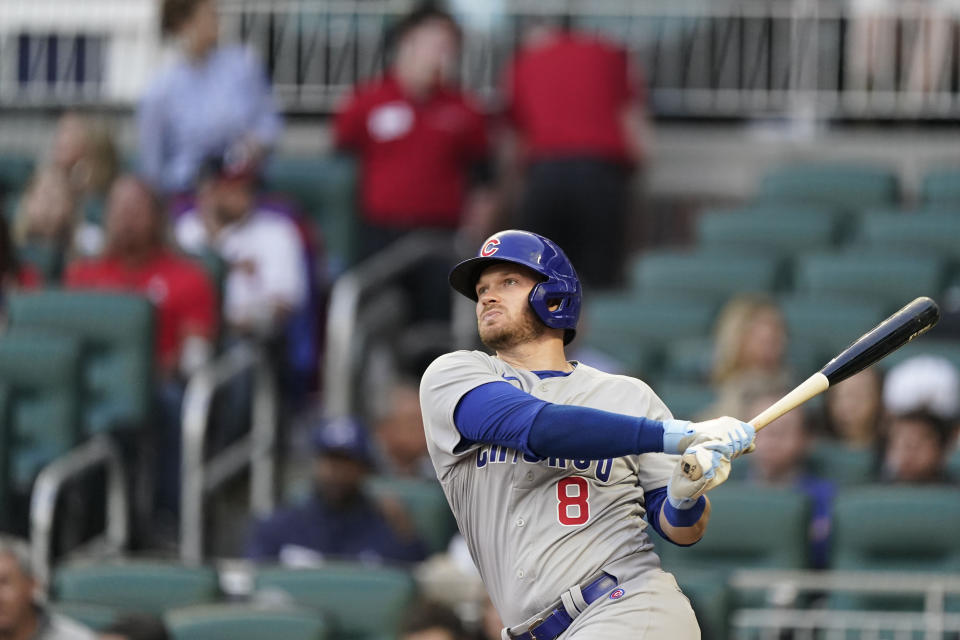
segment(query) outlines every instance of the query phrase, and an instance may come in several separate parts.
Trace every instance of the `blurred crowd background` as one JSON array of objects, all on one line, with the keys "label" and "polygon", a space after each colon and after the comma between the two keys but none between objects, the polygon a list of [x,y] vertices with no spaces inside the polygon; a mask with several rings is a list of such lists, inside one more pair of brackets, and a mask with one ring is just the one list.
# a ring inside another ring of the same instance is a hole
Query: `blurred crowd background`
[{"label": "blurred crowd background", "polygon": [[454,348],[477,348],[472,306],[451,296],[445,274],[496,229],[525,228],[551,237],[569,253],[584,283],[584,313],[570,359],[647,381],[679,418],[753,417],[891,312],[923,294],[939,301],[944,318],[930,333],[773,424],[714,494],[710,529],[704,541],[686,550],[655,540],[665,568],[675,573],[709,638],[942,638],[960,635],[960,145],[960,21],[955,3],[858,0],[476,2],[197,0],[0,0],[0,575],[0,638],[330,638],[336,640],[497,640],[500,630],[427,458],[418,398],[418,378],[431,359]]}]

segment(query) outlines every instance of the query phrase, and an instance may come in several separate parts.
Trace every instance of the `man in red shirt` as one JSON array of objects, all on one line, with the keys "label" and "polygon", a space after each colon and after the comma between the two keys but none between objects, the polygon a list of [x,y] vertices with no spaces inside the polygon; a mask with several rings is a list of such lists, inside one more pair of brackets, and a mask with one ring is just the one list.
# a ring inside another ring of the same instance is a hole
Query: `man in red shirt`
[{"label": "man in red shirt", "polygon": [[630,208],[630,184],[633,170],[644,163],[646,135],[642,99],[630,69],[626,51],[602,40],[577,33],[548,22],[540,22],[527,31],[523,46],[505,73],[506,119],[516,135],[517,149],[527,163],[519,226],[552,238],[567,250],[584,281],[597,288],[609,287],[619,283],[626,246],[627,218]]},{"label": "man in red shirt", "polygon": [[157,315],[156,332],[156,363],[163,379],[172,379],[180,372],[187,375],[209,356],[217,321],[217,304],[214,289],[205,272],[193,261],[177,254],[165,245],[164,215],[148,186],[133,177],[122,177],[116,182],[110,192],[106,215],[106,248],[100,258],[79,261],[70,265],[65,276],[65,286],[74,289],[94,289],[142,293],[154,303]]},{"label": "man in red shirt", "polygon": [[[336,147],[356,153],[361,165],[361,212],[360,249],[362,257],[369,257],[411,231],[425,229],[453,232],[459,230],[481,239],[490,231],[496,206],[493,189],[486,187],[489,182],[488,144],[485,119],[470,98],[450,84],[456,72],[461,38],[459,27],[450,15],[428,5],[412,12],[395,28],[395,59],[387,75],[357,89],[337,115],[334,132]],[[417,307],[437,307],[437,291],[446,291],[445,275],[450,265],[443,264],[422,272],[430,284],[418,284]],[[430,278],[428,273],[440,273],[444,278]]]}]

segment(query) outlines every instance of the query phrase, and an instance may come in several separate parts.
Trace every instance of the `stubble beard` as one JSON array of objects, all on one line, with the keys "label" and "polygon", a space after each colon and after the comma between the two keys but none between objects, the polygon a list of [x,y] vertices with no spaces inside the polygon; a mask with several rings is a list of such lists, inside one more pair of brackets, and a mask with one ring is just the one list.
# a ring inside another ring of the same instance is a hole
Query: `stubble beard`
[{"label": "stubble beard", "polygon": [[478,330],[481,341],[489,348],[495,351],[503,351],[537,339],[545,333],[546,327],[536,316],[531,308],[527,305],[519,321],[510,325],[486,329],[480,327]]}]

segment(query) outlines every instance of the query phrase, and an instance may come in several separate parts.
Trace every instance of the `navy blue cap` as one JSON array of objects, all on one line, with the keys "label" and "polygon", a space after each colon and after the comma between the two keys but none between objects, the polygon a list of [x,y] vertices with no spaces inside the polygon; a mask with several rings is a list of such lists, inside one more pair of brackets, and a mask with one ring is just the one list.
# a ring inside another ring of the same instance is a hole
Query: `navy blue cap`
[{"label": "navy blue cap", "polygon": [[312,430],[311,437],[311,442],[317,454],[330,454],[339,455],[369,464],[372,458],[367,430],[358,420],[348,417],[343,417],[324,421]]}]

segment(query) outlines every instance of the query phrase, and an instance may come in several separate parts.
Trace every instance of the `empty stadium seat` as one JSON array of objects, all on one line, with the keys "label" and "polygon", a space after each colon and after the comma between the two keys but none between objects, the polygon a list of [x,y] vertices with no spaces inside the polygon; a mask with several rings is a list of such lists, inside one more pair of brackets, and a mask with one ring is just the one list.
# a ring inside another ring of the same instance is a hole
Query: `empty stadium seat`
[{"label": "empty stadium seat", "polygon": [[116,428],[142,426],[149,423],[153,405],[154,309],[145,297],[123,294],[91,292],[71,292],[50,290],[11,296],[9,303],[10,326],[16,331],[24,328],[39,329],[75,337],[80,340],[83,353],[82,371],[83,389],[83,428],[88,435]]},{"label": "empty stadium seat", "polygon": [[684,296],[720,302],[733,295],[746,292],[771,292],[779,285],[778,261],[773,258],[756,255],[752,252],[732,249],[728,251],[706,251],[691,253],[670,251],[652,252],[641,256],[632,266],[632,280],[634,289],[648,296]]},{"label": "empty stadium seat", "polygon": [[808,544],[809,500],[804,493],[787,488],[774,488],[745,483],[729,482],[709,493],[712,509],[708,531],[702,540],[692,547],[682,548],[667,544],[658,545],[664,568],[681,576],[686,570],[759,568],[796,569],[806,568],[808,560]]},{"label": "empty stadium seat", "polygon": [[813,208],[781,211],[775,205],[748,209],[707,211],[698,218],[696,226],[696,238],[700,247],[733,248],[775,256],[791,255],[807,251],[829,249],[836,239],[838,225],[837,216],[831,211]]},{"label": "empty stadium seat", "polygon": [[101,631],[116,622],[118,618],[122,615],[121,611],[114,607],[102,605],[78,602],[58,602],[51,604],[51,610],[58,614],[75,620],[95,631]]},{"label": "empty stadium seat", "polygon": [[267,189],[294,198],[304,209],[309,218],[316,223],[323,237],[325,254],[330,268],[334,274],[353,264],[356,258],[355,236],[357,171],[354,161],[349,157],[340,155],[326,156],[290,156],[274,155],[267,163],[264,174]]},{"label": "empty stadium seat", "polygon": [[706,383],[709,379],[713,366],[715,346],[713,336],[703,335],[694,337],[675,339],[667,343],[664,349],[664,361],[662,369],[663,379],[673,382],[681,382]]},{"label": "empty stadium seat", "polygon": [[815,476],[832,481],[839,485],[852,485],[869,483],[874,477],[874,471],[876,464],[876,453],[869,449],[856,449],[834,441],[818,442],[810,452],[807,462],[808,471]]},{"label": "empty stadium seat", "polygon": [[664,342],[671,339],[704,335],[710,330],[716,306],[713,302],[705,300],[684,299],[642,294],[592,296],[584,310],[583,333],[582,338],[587,344],[616,358],[625,364],[631,372],[649,376],[659,366]]},{"label": "empty stadium seat", "polygon": [[24,330],[8,332],[0,340],[0,385],[3,389],[3,408],[0,414],[0,435],[4,443],[0,454],[0,486],[7,485],[7,490],[28,491],[34,477],[41,467],[69,450],[80,440],[80,373],[81,349],[78,341],[69,337]]},{"label": "empty stadium seat", "polygon": [[944,268],[943,262],[934,257],[884,254],[843,253],[811,255],[799,259],[796,266],[795,283],[798,291],[813,296],[831,299],[840,298],[849,301],[863,301],[885,304],[887,312],[898,309],[920,295],[935,296],[941,290]]},{"label": "empty stadium seat", "polygon": [[719,570],[685,568],[681,574],[675,576],[679,585],[692,604],[703,633],[703,637],[715,640],[723,640],[727,637],[728,621],[731,604],[730,592],[726,584],[726,572]]},{"label": "empty stadium seat", "polygon": [[879,206],[896,204],[899,196],[898,183],[895,171],[886,167],[851,164],[802,164],[780,168],[769,172],[762,178],[757,199],[762,202],[772,201],[833,206],[854,210],[867,206]]},{"label": "empty stadium seat", "polygon": [[195,604],[203,604],[215,601],[218,595],[218,579],[216,571],[209,567],[188,567],[161,561],[127,561],[123,562],[101,562],[63,566],[55,571],[53,583],[54,600],[61,603],[79,603],[109,607],[120,611],[148,613],[158,615],[169,609]]},{"label": "empty stadium seat", "polygon": [[921,187],[921,200],[924,206],[931,207],[952,207],[960,205],[960,167],[946,167],[928,172],[923,179]]},{"label": "empty stadium seat", "polygon": [[804,349],[814,349],[820,357],[831,357],[850,344],[864,333],[871,329],[888,316],[888,307],[882,304],[840,298],[826,299],[814,296],[798,294],[779,298],[778,303],[785,319],[790,337],[792,342],[801,344]]},{"label": "empty stadium seat", "polygon": [[932,255],[939,255],[955,259],[960,258],[960,216],[931,213],[912,214],[898,213],[872,213],[861,217],[855,242],[862,245],[885,250]]},{"label": "empty stadium seat", "polygon": [[333,635],[344,640],[372,640],[396,637],[402,617],[415,597],[415,584],[410,573],[402,569],[350,563],[331,563],[316,569],[265,568],[258,571],[255,578],[257,592],[280,591],[288,595],[299,605],[322,612],[331,626]]},{"label": "empty stadium seat", "polygon": [[[960,572],[960,547],[957,543],[957,532],[960,528],[960,492],[953,486],[920,486],[886,485],[849,488],[839,494],[834,505],[833,523],[832,568],[850,570],[948,572]],[[923,608],[923,598],[843,595],[831,596],[831,606],[838,608],[871,608],[888,610],[919,609]]]},{"label": "empty stadium seat", "polygon": [[428,552],[432,553],[444,550],[457,529],[456,523],[440,484],[435,480],[425,480],[414,478],[381,477],[373,478],[367,483],[372,495],[379,498],[392,498],[397,500],[404,506],[411,517],[419,535],[426,545]]},{"label": "empty stadium seat", "polygon": [[228,604],[182,608],[168,613],[164,618],[174,640],[261,640],[265,638],[275,638],[279,640],[324,640],[327,636],[327,628],[322,617],[316,612],[291,609],[276,609]]},{"label": "empty stadium seat", "polygon": [[32,155],[10,152],[0,153],[0,190],[9,193],[18,193],[24,189],[33,173],[36,162]]}]

